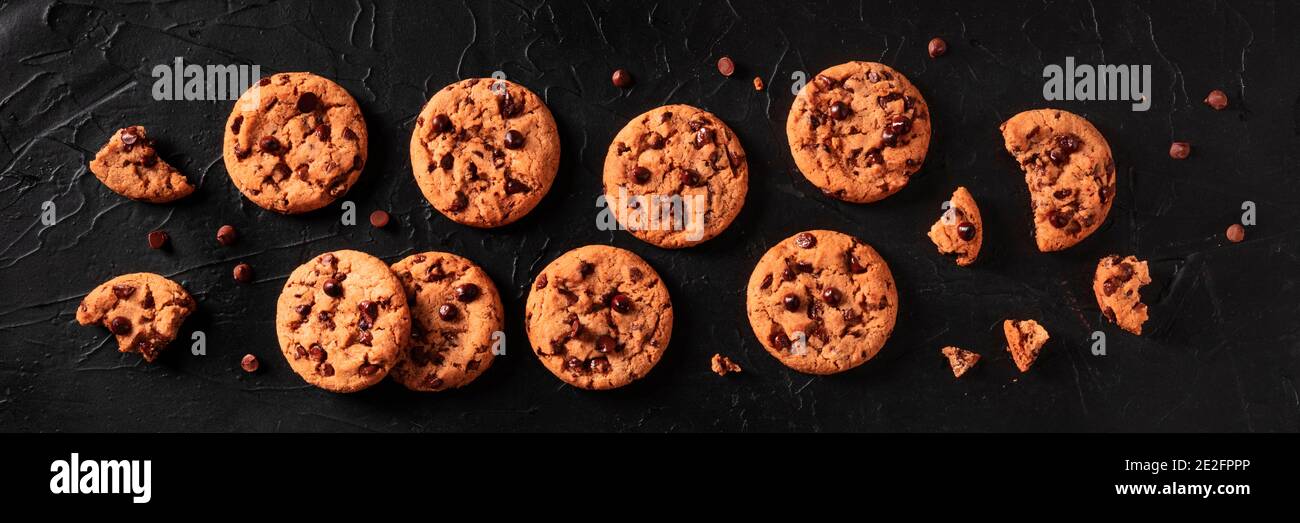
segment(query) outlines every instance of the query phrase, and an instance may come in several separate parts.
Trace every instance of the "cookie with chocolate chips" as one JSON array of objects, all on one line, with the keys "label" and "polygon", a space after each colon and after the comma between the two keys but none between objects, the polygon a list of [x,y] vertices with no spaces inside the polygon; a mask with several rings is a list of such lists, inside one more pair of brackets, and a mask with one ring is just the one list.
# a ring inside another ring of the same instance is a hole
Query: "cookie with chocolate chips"
[{"label": "cookie with chocolate chips", "polygon": [[894,328],[898,306],[897,292],[889,266],[872,247],[846,234],[823,229],[799,233],[776,244],[761,258],[750,277],[747,290],[747,315],[753,331],[766,350],[788,367],[808,374],[832,374],[852,369],[873,358],[882,348]]},{"label": "cookie with chocolate chips", "polygon": [[1034,364],[1044,345],[1050,337],[1046,329],[1034,320],[1009,320],[1004,320],[1003,329],[1007,344],[1007,350],[1012,356],[1014,362],[1021,373],[1025,373]]},{"label": "cookie with chocolate chips", "polygon": [[159,158],[154,147],[154,141],[147,136],[145,128],[141,126],[130,126],[117,131],[98,152],[89,167],[92,173],[113,192],[131,199],[153,203],[167,203],[187,196],[195,190],[185,176],[172,166]]},{"label": "cookie with chocolate chips", "polygon": [[856,203],[874,202],[900,191],[925,160],[931,135],[929,107],[920,93],[906,77],[889,67],[879,63],[855,61],[830,67],[817,75],[803,87],[795,99],[788,116],[786,130],[791,152],[799,169],[811,183],[833,198]]},{"label": "cookie with chocolate chips", "polygon": [[388,376],[414,391],[436,391],[462,387],[470,383],[491,366],[494,358],[493,345],[499,340],[493,337],[503,330],[503,308],[497,289],[488,275],[478,265],[453,253],[425,252],[410,256],[392,265],[391,270],[402,283],[413,318],[410,343]]},{"label": "cookie with chocolate chips", "polygon": [[558,169],[560,154],[560,142],[554,118],[541,99],[523,86],[504,80],[478,78],[464,80],[444,87],[431,98],[417,117],[410,144],[410,156],[414,176],[426,199],[442,214],[461,224],[485,228],[502,226],[514,222],[529,213],[549,191]]},{"label": "cookie with chocolate chips", "polygon": [[702,243],[721,233],[741,211],[748,189],[748,168],[745,152],[737,137],[726,124],[709,112],[687,105],[670,105],[653,109],[634,118],[618,133],[608,149],[603,171],[603,179],[608,208],[622,227],[644,241],[663,248],[682,248]]},{"label": "cookie with chocolate chips", "polygon": [[653,268],[634,253],[610,246],[590,245],[569,251],[553,261],[536,277],[526,303],[526,330],[533,349],[541,362],[558,378],[577,387],[596,390],[618,388],[644,377],[658,362],[667,348],[672,331],[674,314],[667,288]]},{"label": "cookie with chocolate chips", "polygon": [[1054,109],[1041,109],[1019,113],[1000,125],[1007,151],[1013,155],[1023,171],[1030,194],[1037,247],[1043,252],[1063,250],[1078,243],[1098,229],[1105,220],[1114,200],[1116,188],[1116,169],[1108,143],[1096,128],[1084,118],[1068,112]]},{"label": "cookie with chocolate chips", "polygon": [[1148,320],[1148,307],[1141,301],[1140,288],[1152,282],[1147,263],[1132,256],[1122,257],[1111,255],[1100,260],[1095,272],[1093,288],[1098,305],[1106,318],[1132,334],[1141,335],[1143,324]]},{"label": "cookie with chocolate chips", "polygon": [[959,186],[954,192],[943,214],[932,226],[928,235],[941,254],[952,255],[959,266],[967,266],[975,262],[982,245],[983,233],[982,219],[975,201],[967,189]]},{"label": "cookie with chocolate chips", "polygon": [[347,192],[360,176],[368,155],[368,136],[366,124],[358,105],[347,91],[332,81],[313,74],[300,72],[276,74],[262,79],[239,98],[226,123],[223,145],[223,156],[226,168],[234,184],[247,198],[263,208],[285,214],[304,213],[325,207]]},{"label": "cookie with chocolate chips", "polygon": [[150,363],[175,339],[184,320],[196,307],[195,301],[182,286],[157,274],[147,273],[133,273],[116,277],[98,286],[83,299],[76,314],[77,321],[82,325],[101,324],[116,336],[120,352],[137,352]]},{"label": "cookie with chocolate chips", "polygon": [[411,318],[403,285],[383,261],[359,251],[341,250],[320,255],[300,266],[290,274],[277,303],[276,328],[280,347],[292,369],[312,385],[334,392],[353,392],[367,388],[382,380],[398,361],[411,336]]}]

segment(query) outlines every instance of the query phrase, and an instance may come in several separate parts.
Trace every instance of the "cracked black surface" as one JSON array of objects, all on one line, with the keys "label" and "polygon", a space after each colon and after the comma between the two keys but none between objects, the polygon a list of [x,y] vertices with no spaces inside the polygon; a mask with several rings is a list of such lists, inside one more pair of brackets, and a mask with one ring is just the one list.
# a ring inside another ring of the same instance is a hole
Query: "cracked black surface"
[{"label": "cracked black surface", "polygon": [[[167,3],[0,2],[0,431],[886,430],[929,431],[1300,431],[1300,256],[1300,181],[1295,174],[1300,123],[1300,36],[1290,28],[1300,7],[1284,2],[1100,3],[968,2],[408,2],[171,2]],[[419,395],[390,382],[354,395],[333,395],[303,383],[279,354],[274,329],[275,300],[289,272],[315,254],[342,248],[362,249],[390,262],[427,249],[455,252],[481,264],[502,289],[510,351],[469,388]],[[263,75],[304,69],[331,78],[352,92],[366,116],[371,135],[369,164],[345,200],[357,203],[358,226],[339,225],[339,202],[306,216],[280,216],[251,204],[232,186],[221,160],[222,126],[234,102],[153,101],[151,69],[178,56],[193,64],[261,64]],[[486,232],[457,225],[432,209],[414,184],[406,153],[414,117],[432,93],[450,82],[500,71],[544,97],[560,127],[564,155],[555,185],[536,210],[512,226]],[[841,229],[874,245],[891,265],[902,301],[896,330],[878,357],[856,370],[830,377],[797,375],[766,354],[745,321],[745,279],[767,247],[799,230]],[[563,251],[588,243],[614,244],[641,254],[665,278],[678,315],[672,343],[653,373],[625,389],[595,393],[563,385],[529,354],[522,318],[526,290],[537,271]],[[594,206],[607,144],[630,118],[665,103],[687,103],[713,112],[736,132],[750,156],[751,186],[745,208],[727,231],[703,245],[677,252],[656,249],[621,231],[597,231]],[[930,103],[935,133],[927,162],[904,190],[874,205],[830,201],[795,172],[783,132],[792,75],[855,59],[882,61],[909,76]],[[1021,110],[1051,105],[1087,116],[1111,142],[1118,167],[1119,194],[1107,221],[1090,239],[1060,254],[1037,253],[1022,174],[1002,146],[997,124]],[[154,365],[117,351],[108,331],[76,325],[75,308],[84,294],[114,275],[153,271],[180,281],[200,303],[176,342]],[[159,153],[200,187],[193,196],[169,206],[135,203],[107,191],[86,166],[114,129],[144,124],[158,140]],[[1132,113],[1129,102],[1044,102],[1041,69],[1067,56],[1081,63],[1151,64],[1154,84],[1151,111]],[[1139,339],[1104,321],[1090,291],[1096,260],[1113,252],[1150,260],[1154,282],[1145,291],[1152,318]],[[936,253],[924,234],[957,184],[968,186],[981,204],[988,233],[979,263],[962,269]],[[1002,347],[1002,319],[1039,319],[1053,336],[1032,370],[1021,377]],[[939,349],[948,344],[985,356],[972,372],[955,382]],[[1223,240],[1244,199],[1258,204],[1258,222],[1239,245]],[[723,380],[709,371],[709,357],[727,354],[746,370]],[[1217,113],[1200,102],[1212,88],[1227,90],[1232,105]],[[150,251],[144,236],[158,227],[171,233],[172,250]],[[376,207],[392,212],[397,226],[375,231],[364,219]],[[186,340],[195,329],[207,333],[208,355],[190,356]],[[239,228],[239,244],[221,248],[214,235],[224,222]],[[612,87],[609,73],[621,66],[638,80],[627,92]],[[255,282],[237,285],[229,275],[238,261],[254,266]],[[948,55],[930,60],[925,43],[936,34],[949,41]],[[1170,140],[1192,142],[1191,159],[1168,159]],[[1109,356],[1091,356],[1089,334],[1106,332]],[[737,74],[725,79],[714,68],[722,53],[736,59]],[[250,376],[239,369],[244,353],[258,355],[263,369]],[[56,203],[58,223],[44,227],[39,216],[45,200]],[[768,89],[755,92],[753,76],[762,77]]]}]

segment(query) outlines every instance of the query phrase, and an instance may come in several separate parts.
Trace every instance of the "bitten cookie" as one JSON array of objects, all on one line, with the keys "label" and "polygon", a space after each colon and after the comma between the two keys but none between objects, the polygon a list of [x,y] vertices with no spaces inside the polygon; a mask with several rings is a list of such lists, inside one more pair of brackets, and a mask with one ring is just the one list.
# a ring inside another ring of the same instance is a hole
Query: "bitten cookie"
[{"label": "bitten cookie", "polygon": [[85,297],[78,308],[76,318],[81,325],[102,324],[116,336],[120,352],[137,352],[147,361],[152,362],[175,339],[184,320],[196,307],[195,301],[182,286],[157,274],[147,273],[133,273],[116,277],[98,286]]},{"label": "bitten cookie", "polygon": [[1103,314],[1109,321],[1134,334],[1141,335],[1143,325],[1148,318],[1148,307],[1141,302],[1140,289],[1151,282],[1147,261],[1138,260],[1134,255],[1121,258],[1115,254],[1100,260],[1095,272],[1093,287],[1097,302]]},{"label": "bitten cookie", "polygon": [[761,258],[750,277],[747,290],[747,316],[754,332],[768,352],[790,368],[809,374],[830,374],[849,370],[871,359],[880,351],[895,326],[898,304],[897,291],[888,265],[872,247],[846,234],[823,229],[799,233],[776,244]]},{"label": "bitten cookie", "polygon": [[503,330],[502,303],[495,285],[481,268],[463,257],[441,252],[426,252],[410,256],[392,265],[391,269],[404,286],[407,300],[413,316],[410,344],[388,376],[413,391],[436,391],[461,387],[473,381],[493,363],[493,334]]},{"label": "bitten cookie", "polygon": [[1043,346],[1050,337],[1047,331],[1034,320],[1005,320],[1003,325],[1004,333],[1007,343],[1007,349],[1011,354],[1017,367],[1022,373],[1027,372],[1036,360]]},{"label": "bitten cookie", "polygon": [[453,221],[475,227],[496,227],[512,223],[530,212],[548,192],[556,175],[560,158],[560,141],[554,118],[539,97],[522,86],[505,80],[478,78],[464,80],[444,87],[429,100],[418,116],[410,144],[410,158],[415,179],[427,200],[440,212]]},{"label": "bitten cookie", "polygon": [[385,263],[365,253],[349,250],[321,254],[291,272],[277,303],[276,326],[280,347],[291,367],[310,384],[334,392],[352,392],[364,389],[382,380],[396,363],[410,339],[411,319],[402,284]]},{"label": "bitten cookie", "polygon": [[1042,109],[1019,113],[1001,125],[1006,150],[1011,153],[1022,168],[1031,198],[1037,246],[1041,252],[1058,251],[1077,244],[1096,230],[1104,222],[1113,202],[1116,189],[1116,170],[1108,143],[1092,124],[1080,116],[1062,110]]},{"label": "bitten cookie", "polygon": [[949,346],[942,349],[942,353],[948,361],[952,372],[955,378],[960,378],[974,366],[980,359],[980,355],[970,351],[956,347]]},{"label": "bitten cookie", "polygon": [[674,314],[667,288],[652,267],[634,253],[610,246],[590,245],[569,251],[550,263],[536,278],[526,304],[526,330],[535,353],[548,370],[565,382],[584,389],[610,389],[623,386],[645,376],[658,362],[667,348],[672,331]]},{"label": "bitten cookie", "polygon": [[236,187],[258,206],[284,214],[304,213],[325,207],[347,192],[359,177],[367,159],[368,135],[365,120],[357,104],[347,91],[332,81],[313,74],[298,72],[277,74],[262,79],[239,98],[227,120],[223,144],[223,156],[226,168]]},{"label": "bitten cookie", "polygon": [[92,173],[113,192],[134,200],[156,203],[170,202],[188,196],[195,189],[178,170],[159,158],[154,147],[154,141],[147,137],[145,128],[141,126],[130,126],[122,129],[115,133],[96,155],[89,167]]},{"label": "bitten cookie", "polygon": [[820,73],[804,86],[794,101],[787,119],[786,130],[791,152],[799,169],[809,181],[831,197],[855,203],[874,202],[896,193],[907,184],[912,174],[919,170],[927,154],[931,131],[928,106],[919,91],[901,74],[884,64],[856,61],[833,66]]},{"label": "bitten cookie", "polygon": [[[663,248],[679,248],[695,245],[711,239],[727,228],[743,207],[748,188],[748,168],[745,152],[739,140],[727,125],[710,113],[688,105],[669,105],[650,110],[631,120],[615,137],[608,150],[603,169],[603,181],[608,204],[618,222],[639,239]],[[673,212],[662,212],[665,206]]]},{"label": "bitten cookie", "polygon": [[976,260],[982,245],[983,233],[982,219],[975,201],[966,188],[958,186],[949,201],[949,207],[933,225],[928,233],[929,237],[936,246],[941,254],[954,255],[956,263],[960,266],[968,266]]}]

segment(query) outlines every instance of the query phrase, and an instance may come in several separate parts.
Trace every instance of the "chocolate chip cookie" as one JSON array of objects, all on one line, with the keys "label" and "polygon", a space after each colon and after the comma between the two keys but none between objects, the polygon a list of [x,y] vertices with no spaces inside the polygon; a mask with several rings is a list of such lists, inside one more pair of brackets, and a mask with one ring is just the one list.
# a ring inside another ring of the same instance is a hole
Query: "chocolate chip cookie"
[{"label": "chocolate chip cookie", "polygon": [[799,169],[809,181],[831,197],[850,202],[861,203],[878,201],[899,191],[908,183],[911,175],[920,169],[928,150],[931,128],[928,106],[919,91],[901,74],[884,64],[856,61],[834,66],[821,72],[803,87],[795,99],[788,116],[786,130],[791,152]]},{"label": "chocolate chip cookie", "polygon": [[968,266],[976,260],[982,245],[983,233],[982,219],[975,201],[966,188],[958,186],[948,203],[948,208],[932,226],[928,234],[940,253],[955,256],[956,263],[960,266]]},{"label": "chocolate chip cookie", "polygon": [[636,237],[659,247],[678,248],[696,245],[714,237],[726,229],[743,207],[748,187],[748,166],[744,150],[736,136],[726,124],[710,113],[688,105],[670,105],[653,109],[634,118],[616,136],[608,150],[604,165],[603,180],[608,207],[619,223]]},{"label": "chocolate chip cookie", "polygon": [[464,80],[444,87],[430,99],[418,116],[410,144],[410,156],[414,176],[426,199],[439,211],[453,221],[476,227],[496,227],[512,223],[530,212],[548,192],[557,172],[560,158],[560,142],[555,122],[548,108],[532,91],[512,82],[487,78]]},{"label": "chocolate chip cookie", "polygon": [[1148,307],[1141,302],[1140,289],[1151,282],[1147,261],[1138,260],[1134,255],[1121,258],[1115,254],[1100,260],[1095,272],[1093,288],[1097,302],[1103,314],[1109,321],[1134,334],[1141,335],[1143,325],[1148,318]]},{"label": "chocolate chip cookie", "polygon": [[114,192],[131,199],[153,203],[167,203],[187,196],[195,190],[182,173],[158,157],[153,140],[148,138],[144,126],[132,126],[118,130],[98,152],[88,168],[106,186]]},{"label": "chocolate chip cookie", "polygon": [[980,359],[980,355],[970,351],[956,347],[948,346],[940,350],[948,361],[952,372],[955,378],[960,378],[972,368]]},{"label": "chocolate chip cookie", "polygon": [[1007,349],[1011,354],[1015,364],[1022,373],[1027,372],[1039,355],[1043,346],[1050,337],[1047,331],[1034,320],[1008,320],[1004,321],[1003,327],[1007,345]]},{"label": "chocolate chip cookie", "polygon": [[314,386],[335,392],[352,392],[364,389],[382,380],[396,363],[410,340],[411,318],[402,284],[385,263],[365,253],[349,250],[342,250],[319,255],[291,272],[277,303],[276,326],[280,347],[293,370]]},{"label": "chocolate chip cookie", "polygon": [[410,344],[388,376],[414,391],[436,391],[460,387],[469,384],[492,364],[494,357],[493,346],[498,340],[503,329],[503,308],[497,289],[486,272],[469,260],[453,254],[437,252],[426,252],[410,256],[391,266],[392,271],[403,284],[407,301],[414,319],[411,329]]},{"label": "chocolate chip cookie", "polygon": [[175,339],[184,320],[196,307],[195,301],[182,286],[157,274],[147,273],[133,273],[116,277],[98,286],[83,299],[76,314],[77,321],[82,325],[101,324],[116,336],[120,352],[138,352],[147,362],[152,362]]},{"label": "chocolate chip cookie", "polygon": [[888,265],[872,247],[846,234],[823,229],[799,233],[776,244],[761,258],[750,277],[747,290],[747,314],[752,329],[768,352],[790,368],[809,374],[831,374],[849,370],[871,359],[880,351],[895,326],[898,304],[897,291]]},{"label": "chocolate chip cookie", "polygon": [[610,246],[590,245],[569,251],[553,261],[537,276],[526,303],[526,330],[534,351],[542,363],[561,380],[580,388],[597,390],[621,387],[645,376],[658,362],[667,348],[673,327],[673,309],[667,288],[651,266],[634,253]]},{"label": "chocolate chip cookie", "polygon": [[235,185],[246,197],[263,208],[285,214],[305,213],[328,205],[347,192],[360,176],[368,155],[368,135],[365,120],[357,104],[347,91],[332,81],[313,74],[299,72],[277,74],[261,79],[258,84],[244,93],[236,103],[226,123],[223,146],[225,166]]},{"label": "chocolate chip cookie", "polygon": [[1031,196],[1036,243],[1041,252],[1059,251],[1074,245],[1086,238],[1104,222],[1113,202],[1116,188],[1116,170],[1108,143],[1092,124],[1078,115],[1055,109],[1042,109],[1022,112],[1003,123],[1001,128],[1006,148],[1021,166]]}]

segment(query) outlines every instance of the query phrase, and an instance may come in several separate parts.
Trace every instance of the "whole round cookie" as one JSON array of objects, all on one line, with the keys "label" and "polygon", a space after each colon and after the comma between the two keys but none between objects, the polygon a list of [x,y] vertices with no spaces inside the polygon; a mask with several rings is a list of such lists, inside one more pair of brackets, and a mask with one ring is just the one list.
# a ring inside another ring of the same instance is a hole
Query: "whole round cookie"
[{"label": "whole round cookie", "polygon": [[439,211],[453,221],[476,227],[496,227],[512,223],[530,212],[548,192],[557,173],[560,157],[559,135],[551,112],[536,95],[522,86],[505,80],[479,78],[464,80],[444,87],[429,100],[417,118],[409,147],[413,173],[426,199]]},{"label": "whole round cookie", "polygon": [[497,289],[485,271],[469,260],[449,253],[427,252],[410,256],[391,266],[391,271],[401,280],[413,318],[410,343],[388,376],[414,391],[436,391],[461,387],[473,381],[492,364],[494,357],[493,346],[498,340],[493,337],[503,330],[503,307]]},{"label": "whole round cookie", "polygon": [[[710,113],[688,105],[670,105],[653,109],[634,118],[618,133],[608,149],[603,171],[603,179],[607,204],[620,224],[635,236],[651,244],[666,248],[679,248],[695,245],[713,238],[727,228],[743,207],[748,188],[748,168],[745,152],[736,136],[726,124]],[[671,213],[657,211],[669,209]]]},{"label": "whole round cookie", "polygon": [[349,250],[342,250],[319,255],[291,272],[277,303],[276,326],[281,349],[293,370],[314,386],[336,392],[352,392],[366,388],[382,380],[396,363],[410,338],[411,319],[402,284],[385,263],[365,253]]},{"label": "whole round cookie", "polygon": [[98,286],[85,297],[79,306],[76,317],[81,325],[103,324],[116,337],[120,352],[137,352],[147,361],[152,362],[175,339],[184,320],[196,307],[195,301],[182,286],[157,274],[149,273],[133,273],[116,277]]},{"label": "whole round cookie", "polygon": [[786,130],[791,152],[799,169],[807,179],[831,197],[855,203],[874,202],[894,194],[907,184],[912,174],[919,170],[927,154],[931,131],[928,105],[918,90],[901,74],[884,64],[854,61],[834,66],[821,72],[803,87],[795,99],[788,116]]},{"label": "whole round cookie", "polygon": [[672,304],[666,287],[657,274],[642,258],[626,250],[602,245],[591,245],[569,251],[553,261],[537,276],[526,303],[526,330],[535,353],[544,365],[561,380],[583,389],[610,389],[623,386],[644,376],[658,363],[668,345],[673,325]]},{"label": "whole round cookie", "polygon": [[262,79],[238,99],[226,123],[223,147],[225,166],[235,185],[246,197],[263,208],[285,214],[304,213],[324,207],[347,192],[359,177],[367,158],[368,144],[367,127],[359,107],[346,90],[329,80],[312,73],[278,73]]},{"label": "whole round cookie", "polygon": [[897,291],[888,265],[872,247],[846,234],[823,229],[799,233],[776,244],[761,258],[750,277],[747,290],[747,313],[752,329],[768,352],[790,368],[809,374],[833,374],[851,369],[869,360],[877,354],[893,330],[898,308]]}]

